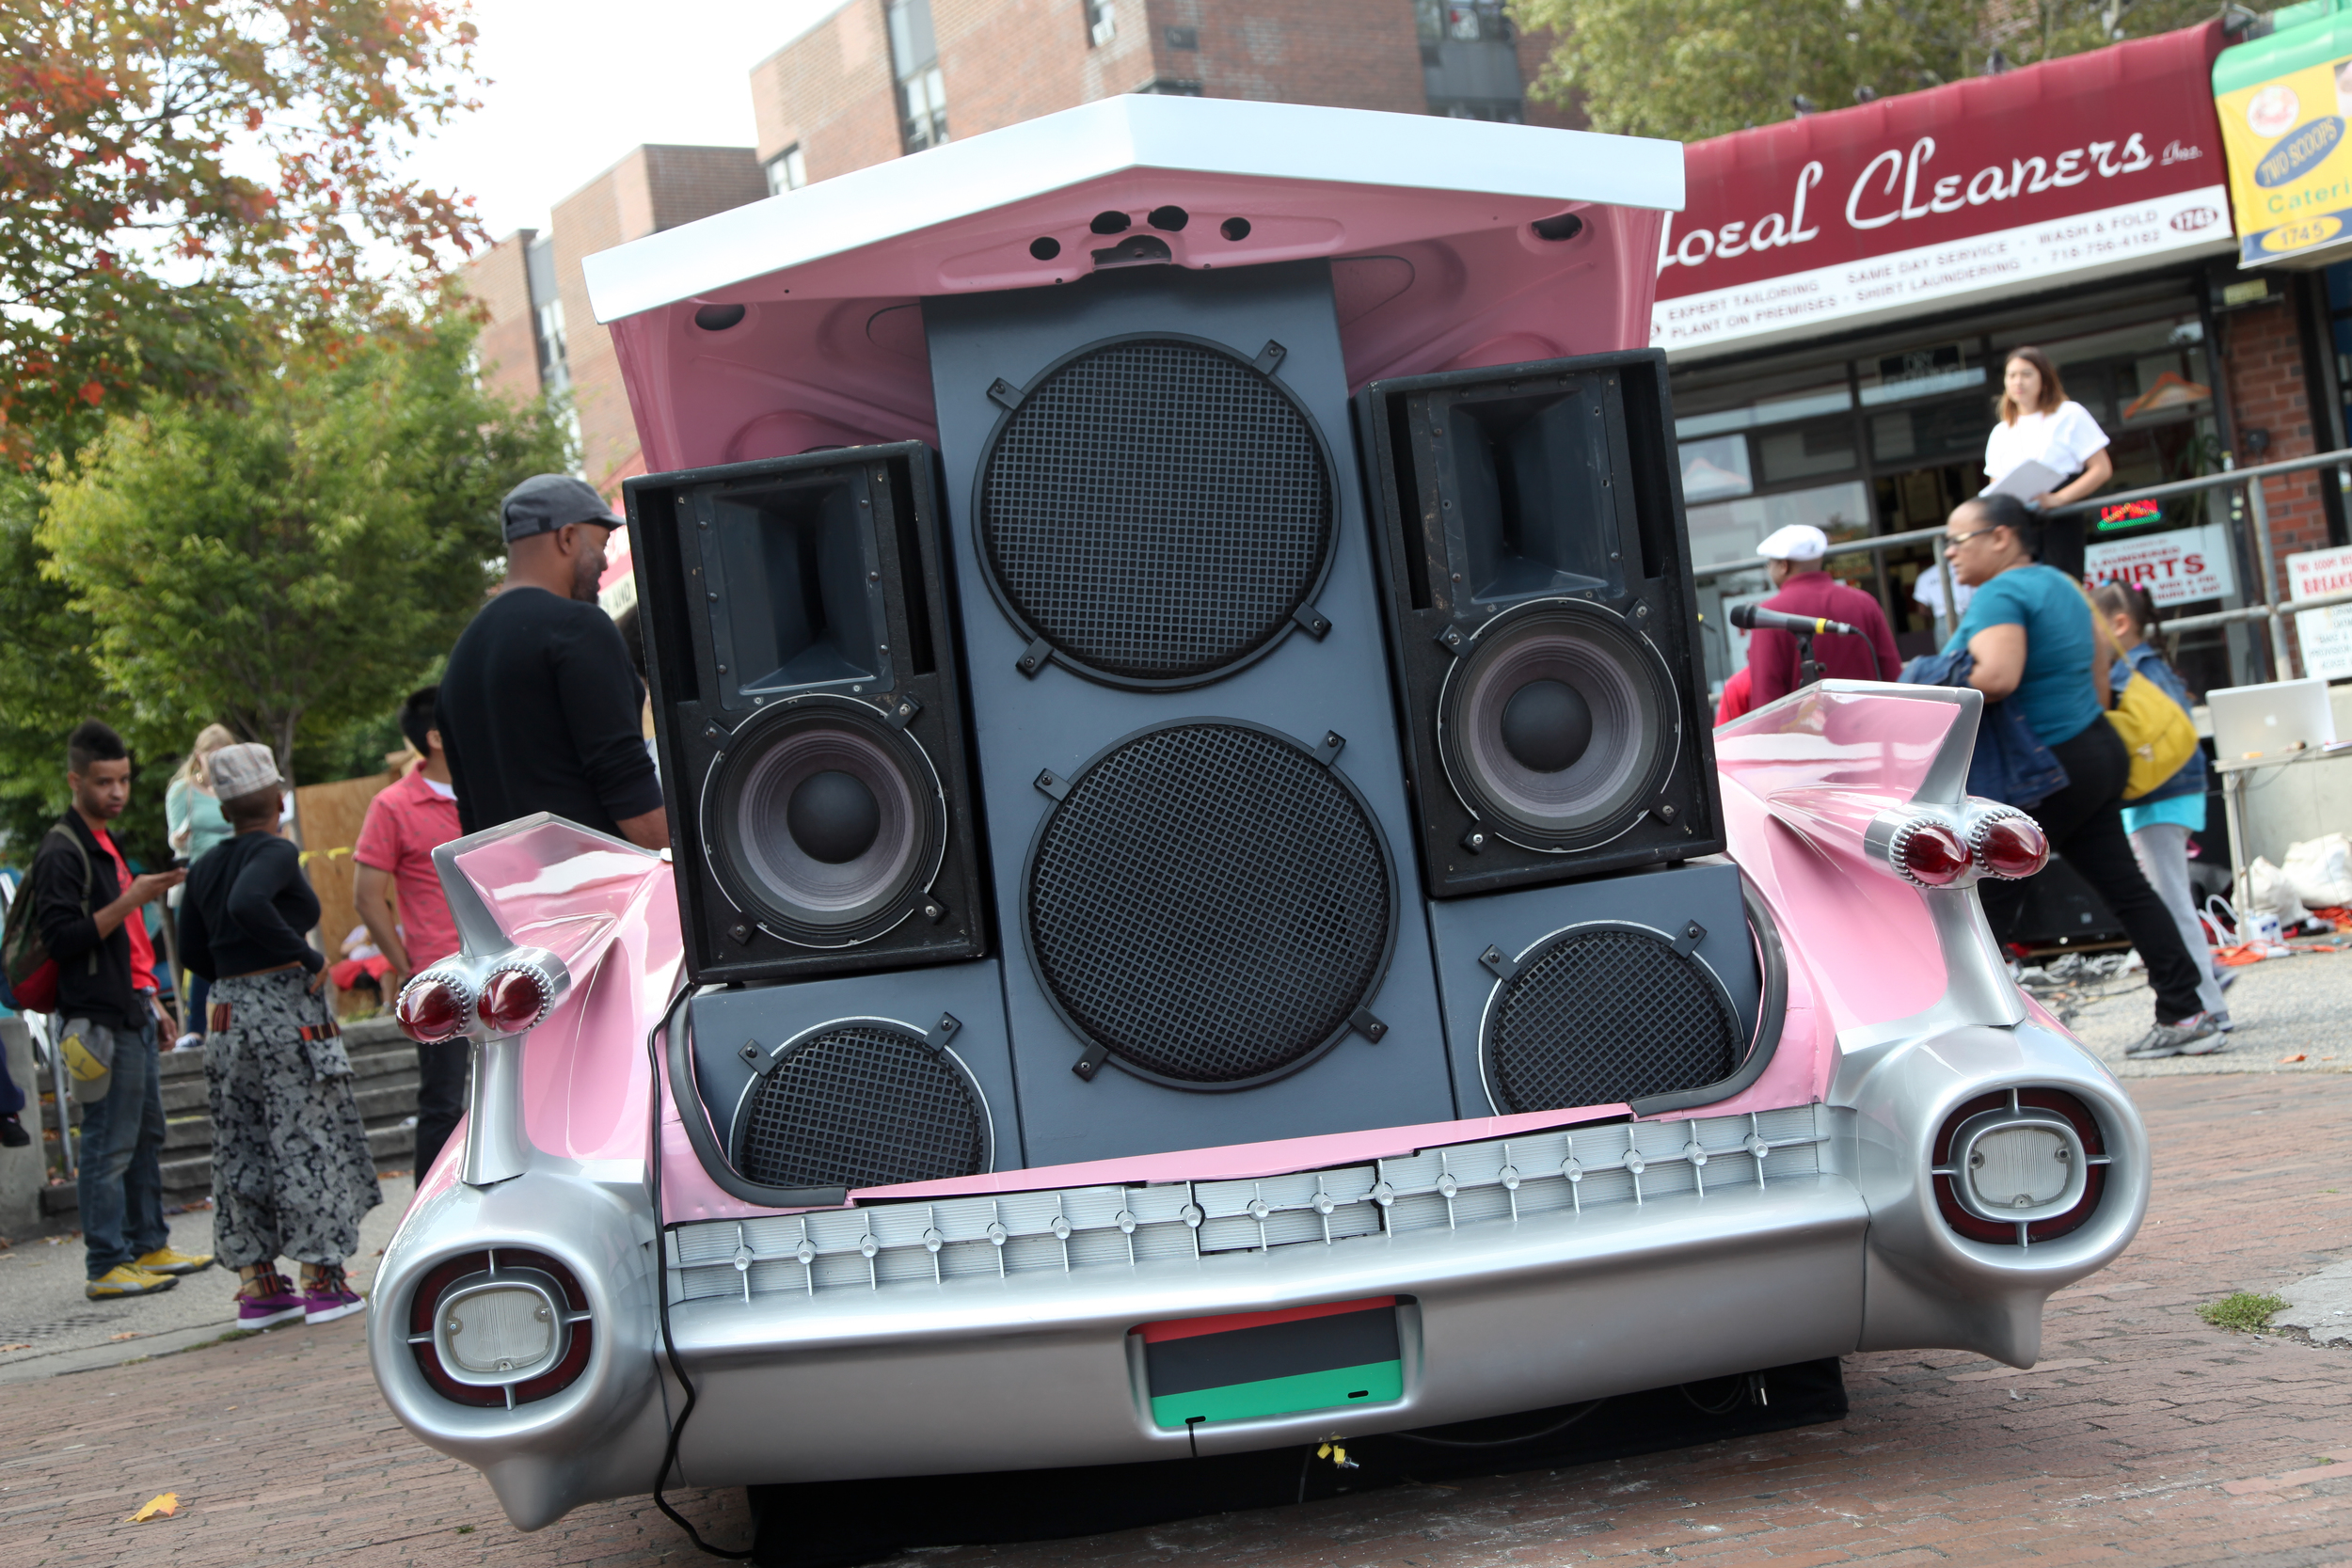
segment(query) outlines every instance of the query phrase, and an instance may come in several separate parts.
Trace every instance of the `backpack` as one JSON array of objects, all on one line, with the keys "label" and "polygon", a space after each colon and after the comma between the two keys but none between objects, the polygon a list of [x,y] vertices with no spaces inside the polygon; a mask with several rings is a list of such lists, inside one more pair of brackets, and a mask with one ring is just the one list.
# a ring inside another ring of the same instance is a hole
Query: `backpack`
[{"label": "backpack", "polygon": [[[34,914],[35,897],[29,870],[9,902],[4,927],[0,927],[0,971],[4,971],[7,1002],[19,1011],[52,1013],[57,1005],[59,990],[57,962],[49,955]],[[51,828],[49,837],[62,837],[72,847],[82,864],[82,913],[89,914],[88,887],[90,865],[87,851],[73,833],[60,824]]]}]

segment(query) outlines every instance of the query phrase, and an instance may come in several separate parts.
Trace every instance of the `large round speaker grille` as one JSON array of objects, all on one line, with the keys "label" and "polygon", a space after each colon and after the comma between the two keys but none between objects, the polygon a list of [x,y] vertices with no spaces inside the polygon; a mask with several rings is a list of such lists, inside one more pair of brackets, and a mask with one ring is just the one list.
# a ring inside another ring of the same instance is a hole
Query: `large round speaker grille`
[{"label": "large round speaker grille", "polygon": [[705,801],[705,852],[730,900],[778,937],[806,945],[836,948],[870,941],[902,922],[930,884],[945,850],[946,812],[941,784],[920,747],[862,703],[821,696],[768,711],[732,737],[708,782]]},{"label": "large round speaker grille", "polygon": [[1279,385],[1220,349],[1190,341],[1126,339],[1079,353],[1046,374],[1001,421],[984,464],[977,512],[982,554],[998,593],[1026,635],[1044,638],[1062,661],[1082,673],[1127,685],[1194,684],[1246,661],[1277,640],[1320,582],[1333,543],[1333,489],[1323,444],[1308,416]]},{"label": "large round speaker grille", "polygon": [[778,1187],[867,1187],[968,1176],[990,1168],[990,1134],[983,1101],[959,1063],[912,1033],[880,1022],[830,1026],[795,1050],[755,1085],[740,1115],[736,1140],[736,1164],[749,1180]]},{"label": "large round speaker grille", "polygon": [[1489,1007],[1485,1046],[1488,1089],[1498,1110],[1507,1114],[1625,1101],[1642,1096],[1703,1086],[1729,1076],[1738,1064],[1740,1040],[1736,1016],[1720,982],[1699,958],[1678,954],[1672,941],[1649,928],[1612,923],[1577,927],[1553,937],[1500,987]]},{"label": "large round speaker grille", "polygon": [[1653,804],[1675,758],[1678,739],[1677,703],[1673,680],[1656,651],[1612,611],[1581,601],[1560,600],[1521,607],[1482,628],[1468,655],[1450,671],[1438,705],[1439,746],[1449,778],[1470,810],[1508,842],[1557,853],[1593,847],[1623,834]]},{"label": "large round speaker grille", "polygon": [[1336,1041],[1377,987],[1392,943],[1395,888],[1386,845],[1365,804],[1346,781],[1285,736],[1229,720],[1174,724],[1126,737],[1091,762],[1043,825],[1032,850],[1025,911],[1030,951],[1046,990],[1078,1034],[1138,1074],[1193,1087],[1237,1087],[1298,1068]]}]

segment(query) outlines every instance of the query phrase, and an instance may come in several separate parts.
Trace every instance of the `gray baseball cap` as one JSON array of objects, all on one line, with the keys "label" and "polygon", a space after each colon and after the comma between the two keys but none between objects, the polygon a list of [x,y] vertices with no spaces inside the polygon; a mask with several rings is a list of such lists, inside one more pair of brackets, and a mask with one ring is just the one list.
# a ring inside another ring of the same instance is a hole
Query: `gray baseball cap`
[{"label": "gray baseball cap", "polygon": [[558,474],[539,474],[521,482],[504,497],[501,508],[504,539],[512,542],[575,524],[592,524],[612,530],[626,526],[591,486],[576,477]]}]

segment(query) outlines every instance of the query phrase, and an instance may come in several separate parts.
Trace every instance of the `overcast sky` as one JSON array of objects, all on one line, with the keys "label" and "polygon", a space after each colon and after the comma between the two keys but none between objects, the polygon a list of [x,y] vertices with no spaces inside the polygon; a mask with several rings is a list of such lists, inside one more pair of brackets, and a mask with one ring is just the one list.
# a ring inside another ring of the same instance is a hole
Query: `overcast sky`
[{"label": "overcast sky", "polygon": [[413,168],[429,184],[471,195],[493,239],[525,227],[545,229],[550,207],[643,143],[752,145],[755,139],[748,80],[749,69],[833,8],[836,0],[664,0],[659,5],[605,0],[473,0],[481,40],[476,65],[492,82],[479,93],[484,106],[418,150]]}]

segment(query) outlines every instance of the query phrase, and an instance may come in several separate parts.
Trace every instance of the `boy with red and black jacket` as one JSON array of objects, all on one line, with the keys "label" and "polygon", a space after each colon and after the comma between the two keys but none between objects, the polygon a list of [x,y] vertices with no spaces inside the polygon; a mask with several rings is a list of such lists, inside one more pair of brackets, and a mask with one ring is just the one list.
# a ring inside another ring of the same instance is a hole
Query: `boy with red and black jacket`
[{"label": "boy with red and black jacket", "polygon": [[83,1103],[78,1196],[85,1239],[87,1296],[101,1299],[159,1292],[212,1260],[174,1251],[162,1212],[160,1158],[165,1131],[157,1062],[154,960],[140,910],[182,880],[180,870],[133,877],[106,828],[129,804],[131,760],[121,737],[103,722],[88,720],[72,731],[66,749],[72,804],[43,840],[27,873],[27,889],[43,944],[57,965],[59,1045],[81,1085],[75,1096]]}]

